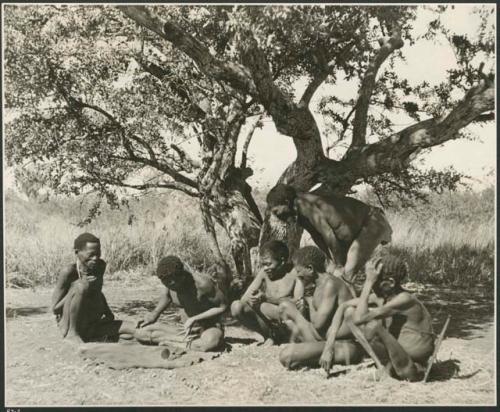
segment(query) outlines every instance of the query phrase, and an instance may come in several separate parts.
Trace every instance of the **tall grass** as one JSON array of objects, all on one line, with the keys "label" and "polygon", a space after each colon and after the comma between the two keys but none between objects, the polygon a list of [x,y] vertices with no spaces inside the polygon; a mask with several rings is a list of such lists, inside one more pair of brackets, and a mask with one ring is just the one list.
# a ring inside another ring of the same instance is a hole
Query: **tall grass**
[{"label": "tall grass", "polygon": [[[110,210],[105,207],[101,214],[90,224],[81,229],[77,224],[85,218],[89,202],[64,199],[39,203],[22,199],[12,193],[7,193],[5,205],[5,243],[7,284],[22,287],[50,284],[54,282],[60,269],[75,259],[72,247],[74,238],[84,231],[92,232],[101,239],[103,258],[107,261],[108,274],[132,270],[150,274],[160,258],[168,254],[176,254],[193,268],[207,268],[212,262],[211,253],[207,243],[207,237],[202,228],[201,218],[194,200],[176,194],[150,195],[145,199],[131,201],[128,209],[120,210]],[[218,233],[222,250],[229,252],[229,242],[223,233]]]},{"label": "tall grass", "polygon": [[494,279],[495,221],[494,213],[495,201],[493,188],[489,188],[480,193],[469,192],[459,193],[448,193],[432,196],[428,204],[421,203],[409,210],[396,209],[388,211],[388,218],[394,230],[393,241],[390,247],[393,253],[400,255],[408,264],[410,280],[420,282],[431,282],[437,284],[472,286],[488,283],[492,284]]},{"label": "tall grass", "polygon": [[[168,254],[176,254],[193,268],[203,270],[213,263],[211,253],[208,247],[196,201],[178,193],[152,194],[130,203],[129,208],[117,211],[104,208],[102,213],[94,222],[82,229],[76,225],[85,218],[89,202],[71,199],[54,199],[46,202],[28,201],[11,192],[6,194],[5,211],[5,244],[7,285],[25,287],[52,284],[62,266],[75,260],[72,248],[73,239],[82,231],[90,231],[101,238],[103,257],[108,263],[108,276],[124,272],[134,272],[144,276],[150,274],[161,256]],[[432,196],[428,204],[421,203],[410,209],[397,206],[386,211],[394,232],[390,251],[401,256],[408,262],[410,281],[429,282],[440,284],[469,286],[481,283],[492,284],[494,277],[494,189],[490,188],[480,193],[448,193]],[[221,249],[229,260],[229,241],[221,230],[219,236]],[[263,202],[263,193],[257,193],[257,201],[260,206]],[[375,199],[366,199],[369,203],[376,204]]]}]

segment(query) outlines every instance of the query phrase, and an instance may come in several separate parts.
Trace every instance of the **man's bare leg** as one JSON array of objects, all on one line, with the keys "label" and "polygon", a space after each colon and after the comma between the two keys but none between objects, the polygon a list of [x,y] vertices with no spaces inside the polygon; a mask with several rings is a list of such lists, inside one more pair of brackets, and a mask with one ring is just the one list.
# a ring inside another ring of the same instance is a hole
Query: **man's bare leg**
[{"label": "man's bare leg", "polygon": [[293,324],[291,331],[294,339],[303,342],[313,342],[323,340],[319,334],[308,320],[304,318],[304,317],[293,302],[288,301],[280,302],[279,309],[280,319],[290,328],[290,325]]},{"label": "man's bare leg", "polygon": [[270,330],[269,326],[263,321],[249,305],[238,300],[232,303],[231,308],[231,312],[232,316],[239,320],[243,326],[260,334],[266,339],[270,336]]},{"label": "man's bare leg", "polygon": [[78,343],[84,343],[79,331],[82,315],[82,308],[84,301],[89,289],[89,283],[80,279],[79,281],[75,282],[68,292],[68,295],[64,304],[61,325],[64,338],[71,342]]},{"label": "man's bare leg", "polygon": [[222,329],[217,327],[212,327],[203,331],[198,339],[193,340],[189,346],[189,349],[197,351],[206,352],[215,351],[223,349],[224,333]]},{"label": "man's bare leg", "polygon": [[99,340],[108,339],[113,340],[116,338],[120,338],[129,340],[133,339],[136,331],[136,323],[128,321],[113,320],[111,321],[102,321],[98,322],[90,327],[91,334],[91,338]]},{"label": "man's bare leg", "polygon": [[362,228],[360,233],[351,245],[347,253],[346,263],[344,267],[344,272],[343,276],[347,282],[354,282],[356,274],[370,258],[377,246],[383,242],[388,242],[391,238],[392,230],[390,226],[382,212],[378,213],[373,213],[365,226]]},{"label": "man's bare leg", "polygon": [[[293,369],[306,366],[313,367],[317,367],[325,345],[325,341],[308,342],[289,344],[280,352],[279,358],[282,365],[289,369]],[[362,359],[363,355],[362,349],[352,341],[335,341],[334,352],[334,363],[347,365],[359,363]]]},{"label": "man's bare leg", "polygon": [[423,378],[423,369],[418,367],[394,336],[389,333],[385,328],[379,325],[374,330],[377,337],[381,340],[387,351],[393,368],[399,378],[411,381],[417,381]]},{"label": "man's bare leg", "polygon": [[183,329],[181,325],[176,325],[155,323],[144,327],[134,329],[134,338],[142,344],[150,344],[154,345],[170,343],[177,344],[177,346],[185,346],[188,342],[183,335]]}]

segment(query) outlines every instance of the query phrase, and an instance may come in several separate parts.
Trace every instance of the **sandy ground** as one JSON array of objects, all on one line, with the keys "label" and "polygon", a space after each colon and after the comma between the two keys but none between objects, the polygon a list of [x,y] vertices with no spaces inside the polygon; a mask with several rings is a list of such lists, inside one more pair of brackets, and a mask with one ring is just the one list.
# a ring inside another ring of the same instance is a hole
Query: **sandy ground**
[{"label": "sandy ground", "polygon": [[[52,315],[47,312],[51,293],[50,289],[24,290],[7,289],[5,293],[6,303],[6,406],[99,405],[336,405],[401,405],[424,404],[457,405],[491,405],[495,403],[495,376],[493,301],[468,298],[467,302],[448,291],[429,300],[430,311],[436,316],[436,330],[442,325],[446,314],[452,313],[452,322],[428,383],[407,383],[389,379],[379,382],[375,381],[375,369],[368,360],[359,365],[347,367],[336,366],[331,377],[327,379],[320,369],[286,371],[277,360],[280,347],[262,347],[257,345],[261,337],[238,326],[228,326],[225,333],[232,350],[213,360],[177,370],[149,369],[114,370],[101,365],[94,365],[79,357],[71,346],[62,343]],[[140,289],[132,282],[108,282],[104,290],[110,305],[119,319],[137,319],[154,307],[157,296],[154,279],[148,279]]]}]

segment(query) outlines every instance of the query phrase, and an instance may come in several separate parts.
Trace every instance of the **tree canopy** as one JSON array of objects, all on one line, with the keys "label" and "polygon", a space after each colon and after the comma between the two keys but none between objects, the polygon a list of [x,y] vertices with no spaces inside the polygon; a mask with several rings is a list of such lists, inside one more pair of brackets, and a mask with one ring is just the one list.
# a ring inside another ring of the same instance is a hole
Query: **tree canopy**
[{"label": "tree canopy", "polygon": [[[494,7],[477,7],[481,23],[474,38],[450,31],[440,19],[447,6],[424,6],[435,15],[423,37],[414,34],[422,6],[346,6],[342,5],[262,6],[238,5],[210,6],[180,6],[6,5],[5,10],[5,107],[16,114],[6,127],[6,147],[7,162],[21,173],[33,173],[58,193],[77,194],[93,190],[113,205],[119,204],[118,191],[124,188],[143,190],[152,188],[173,189],[198,198],[209,229],[215,218],[230,234],[238,227],[236,239],[247,238],[248,247],[256,244],[262,220],[246,180],[253,172],[245,154],[252,135],[264,115],[271,118],[279,132],[290,137],[298,158],[284,171],[280,179],[304,191],[321,182],[324,190],[345,194],[356,183],[368,182],[378,194],[397,192],[407,196],[419,196],[422,189],[454,188],[461,176],[453,170],[421,172],[411,164],[422,150],[464,136],[463,128],[472,122],[494,119],[494,75],[483,70],[494,58]],[[414,85],[394,68],[422,39],[446,40],[456,53],[457,65],[439,85],[426,81]],[[356,99],[347,99],[333,91],[322,96],[315,108],[310,100],[322,86],[335,86],[339,80],[350,81],[358,91]],[[394,122],[393,115],[406,116],[414,124],[401,130]],[[314,116],[323,116],[328,133],[320,131]],[[347,149],[335,159],[335,144],[345,142]],[[244,146],[243,159],[236,159],[237,146]],[[296,87],[298,80],[307,84],[299,94]]]}]

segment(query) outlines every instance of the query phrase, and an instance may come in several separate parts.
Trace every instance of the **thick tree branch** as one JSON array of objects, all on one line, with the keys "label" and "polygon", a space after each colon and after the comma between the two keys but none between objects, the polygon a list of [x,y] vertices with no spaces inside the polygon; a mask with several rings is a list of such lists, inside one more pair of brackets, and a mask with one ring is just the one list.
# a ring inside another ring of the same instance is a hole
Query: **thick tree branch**
[{"label": "thick tree branch", "polygon": [[248,130],[243,144],[241,160],[240,168],[243,169],[247,167],[247,155],[250,143],[255,131],[259,125],[261,120],[263,116],[263,114],[261,114],[256,117],[251,124]]},{"label": "thick tree branch", "polygon": [[278,132],[292,137],[297,151],[297,161],[302,164],[313,164],[324,157],[320,134],[314,117],[307,106],[306,107],[295,104],[290,96],[286,95],[274,82],[265,53],[259,48],[255,39],[248,33],[247,39],[241,46],[242,63],[250,70],[258,95],[258,100],[272,117]]},{"label": "thick tree branch", "polygon": [[383,63],[391,53],[403,46],[403,41],[401,37],[401,33],[399,29],[395,29],[391,36],[379,40],[380,48],[377,53],[369,64],[359,90],[355,114],[353,122],[353,136],[351,146],[352,149],[362,146],[366,143],[367,115],[371,97],[375,88],[377,72]]},{"label": "thick tree branch", "polygon": [[204,44],[185,31],[176,23],[172,21],[164,21],[144,6],[115,6],[119,9],[127,16],[143,27],[147,28],[170,42],[178,49],[195,61],[201,71],[208,76],[218,80],[226,82],[236,89],[245,94],[255,95],[255,87],[249,74],[245,67],[235,62],[227,62],[216,59]]},{"label": "thick tree branch", "polygon": [[[341,163],[350,165],[353,176],[363,177],[375,175],[383,172],[399,170],[407,166],[418,154],[423,149],[438,145],[455,138],[461,129],[477,119],[481,119],[485,112],[490,112],[495,109],[495,92],[494,81],[490,78],[480,80],[478,84],[470,89],[459,103],[452,109],[448,115],[437,118],[428,119],[413,125],[395,134],[388,138],[347,153]],[[491,112],[485,115],[490,116]]]},{"label": "thick tree branch", "polygon": [[476,123],[480,123],[484,122],[493,121],[495,120],[495,113],[493,112],[489,113],[487,113],[477,116],[472,122]]}]

